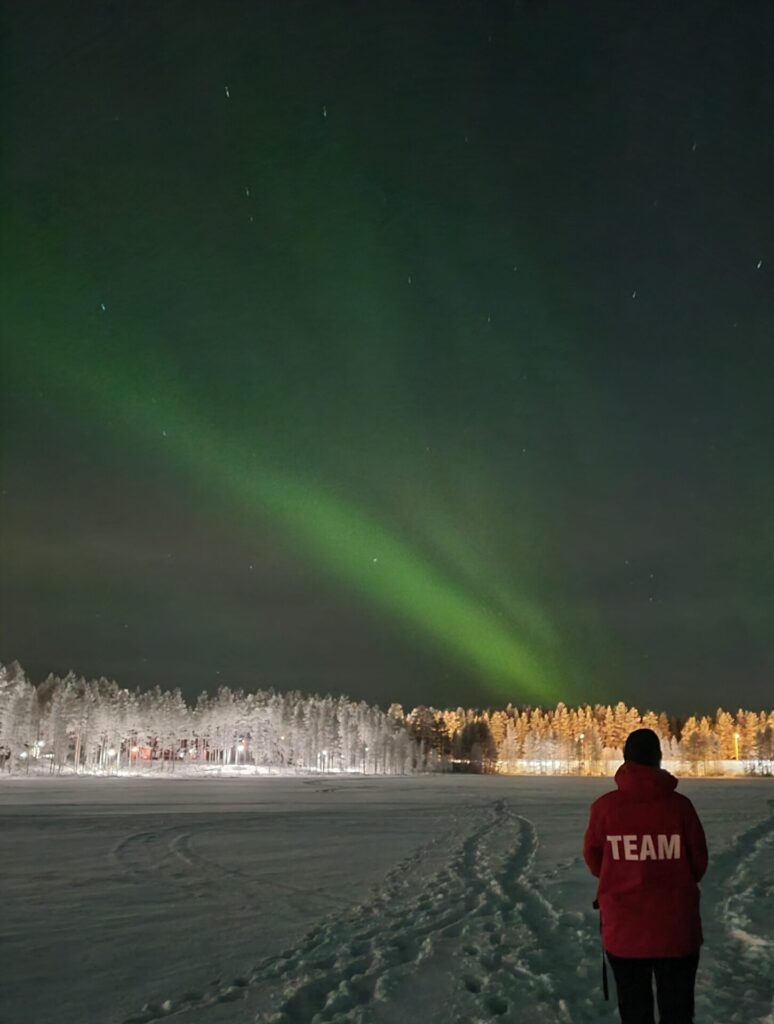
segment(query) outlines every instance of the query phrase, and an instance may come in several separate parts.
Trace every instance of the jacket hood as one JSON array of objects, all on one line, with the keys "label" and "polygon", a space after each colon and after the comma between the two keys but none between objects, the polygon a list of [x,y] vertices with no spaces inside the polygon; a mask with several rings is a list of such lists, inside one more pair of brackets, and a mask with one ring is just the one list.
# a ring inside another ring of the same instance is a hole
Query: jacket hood
[{"label": "jacket hood", "polygon": [[620,791],[636,799],[649,800],[667,796],[675,790],[678,784],[678,780],[664,769],[643,765],[633,762],[624,762],[615,773],[615,781]]}]

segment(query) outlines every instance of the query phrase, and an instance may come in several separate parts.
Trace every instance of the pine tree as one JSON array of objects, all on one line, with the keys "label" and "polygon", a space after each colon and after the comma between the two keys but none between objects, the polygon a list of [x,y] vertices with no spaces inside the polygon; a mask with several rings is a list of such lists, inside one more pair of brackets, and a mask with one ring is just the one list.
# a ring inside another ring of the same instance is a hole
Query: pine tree
[{"label": "pine tree", "polygon": [[715,724],[714,729],[718,742],[720,758],[729,760],[734,759],[736,750],[735,737],[736,728],[733,717],[727,712],[718,708],[715,715]]}]

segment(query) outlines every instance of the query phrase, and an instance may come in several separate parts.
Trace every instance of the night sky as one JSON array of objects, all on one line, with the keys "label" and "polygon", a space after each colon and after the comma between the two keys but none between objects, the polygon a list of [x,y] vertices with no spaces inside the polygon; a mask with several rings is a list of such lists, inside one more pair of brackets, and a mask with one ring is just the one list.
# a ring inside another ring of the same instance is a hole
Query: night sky
[{"label": "night sky", "polygon": [[187,696],[222,685],[342,692],[371,701],[442,706],[623,700],[676,712],[770,705],[774,678],[774,8],[768,3],[496,2],[41,2],[7,0],[2,15],[2,453],[0,659],[18,659],[37,682],[49,671],[111,676],[124,686],[180,686]]}]

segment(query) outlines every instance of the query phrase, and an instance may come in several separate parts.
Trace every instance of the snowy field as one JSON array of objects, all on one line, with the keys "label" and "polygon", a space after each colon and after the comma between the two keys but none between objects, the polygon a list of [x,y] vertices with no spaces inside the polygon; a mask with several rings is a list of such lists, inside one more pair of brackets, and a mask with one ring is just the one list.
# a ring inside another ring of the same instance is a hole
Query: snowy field
[{"label": "snowy field", "polygon": [[[187,1024],[370,1022],[469,1024],[493,1021],[551,1024],[558,1022],[615,1021],[614,1004],[602,1001],[597,918],[591,907],[595,886],[579,855],[589,802],[611,785],[607,780],[445,776],[417,778],[59,779],[0,779],[0,1021],[4,1024],[140,1024],[169,1019]],[[681,782],[705,822],[711,853],[710,870],[702,888],[706,941],[699,973],[697,1024],[774,1024],[774,787],[769,779]]]}]

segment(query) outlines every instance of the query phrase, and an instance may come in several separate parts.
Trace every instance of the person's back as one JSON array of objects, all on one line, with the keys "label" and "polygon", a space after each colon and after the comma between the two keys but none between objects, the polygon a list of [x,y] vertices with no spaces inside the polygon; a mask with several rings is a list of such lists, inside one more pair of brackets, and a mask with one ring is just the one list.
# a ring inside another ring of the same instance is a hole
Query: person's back
[{"label": "person's back", "polygon": [[702,943],[698,883],[707,867],[707,850],[702,826],[690,800],[675,792],[678,780],[660,768],[661,754],[658,738],[651,730],[640,729],[629,735],[624,752],[625,762],[615,775],[618,789],[601,797],[593,804],[584,843],[584,856],[591,872],[599,878],[597,897],[601,915],[603,945],[615,974],[622,1024],[653,1024],[651,978],[655,973],[662,1024],[689,1024],[693,1019],[693,989],[699,949]]}]

